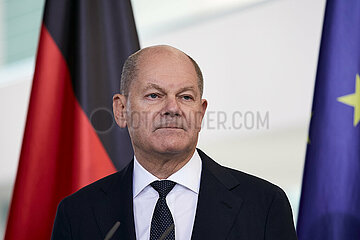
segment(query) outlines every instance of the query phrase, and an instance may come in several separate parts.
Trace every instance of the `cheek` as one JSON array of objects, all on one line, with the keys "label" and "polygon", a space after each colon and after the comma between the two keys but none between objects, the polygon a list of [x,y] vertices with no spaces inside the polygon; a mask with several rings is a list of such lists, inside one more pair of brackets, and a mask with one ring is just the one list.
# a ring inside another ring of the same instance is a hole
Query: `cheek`
[{"label": "cheek", "polygon": [[133,129],[141,129],[141,131],[145,131],[147,130],[152,131],[154,126],[154,121],[156,114],[146,111],[142,111],[144,112],[132,112],[131,116],[130,114],[129,117],[129,126]]},{"label": "cheek", "polygon": [[141,117],[139,113],[135,111],[134,111],[130,113],[129,113],[127,117],[128,126],[132,129],[138,129],[141,125]]},{"label": "cheek", "polygon": [[201,112],[199,111],[189,111],[188,115],[187,113],[186,116],[186,121],[188,125],[188,127],[194,131],[200,131],[201,127],[202,119],[203,116]]}]

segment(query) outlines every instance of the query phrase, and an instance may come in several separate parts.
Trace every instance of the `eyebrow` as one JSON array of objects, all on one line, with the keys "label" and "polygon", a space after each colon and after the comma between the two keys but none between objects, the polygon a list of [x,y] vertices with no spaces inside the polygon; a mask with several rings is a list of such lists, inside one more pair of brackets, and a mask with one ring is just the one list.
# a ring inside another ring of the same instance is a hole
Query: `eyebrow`
[{"label": "eyebrow", "polygon": [[148,90],[153,88],[158,90],[162,92],[165,92],[165,90],[156,84],[151,83],[147,85],[144,89],[144,91]]},{"label": "eyebrow", "polygon": [[190,91],[194,91],[192,92],[196,93],[194,87],[190,86],[191,87],[185,87],[181,88],[179,92]]},{"label": "eyebrow", "polygon": [[[166,92],[165,89],[162,88],[158,85],[153,83],[149,83],[144,89],[144,91],[146,91],[150,89],[157,89],[157,90],[162,92]],[[181,88],[178,92],[193,91],[196,96],[196,92],[194,87],[190,86],[189,87],[185,87]]]},{"label": "eyebrow", "polygon": [[194,95],[194,96],[196,99],[198,95],[197,92],[196,92],[194,87],[190,86],[191,87],[184,87],[180,89],[179,93],[182,93],[186,91],[191,91]]}]

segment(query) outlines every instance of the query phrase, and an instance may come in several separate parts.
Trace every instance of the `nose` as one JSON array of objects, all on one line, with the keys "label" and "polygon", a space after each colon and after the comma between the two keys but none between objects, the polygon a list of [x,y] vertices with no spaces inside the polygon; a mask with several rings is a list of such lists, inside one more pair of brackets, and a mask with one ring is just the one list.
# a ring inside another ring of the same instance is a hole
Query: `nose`
[{"label": "nose", "polygon": [[166,116],[175,117],[181,116],[181,110],[178,102],[176,97],[172,97],[168,96],[165,102],[165,105],[163,110],[162,115]]}]

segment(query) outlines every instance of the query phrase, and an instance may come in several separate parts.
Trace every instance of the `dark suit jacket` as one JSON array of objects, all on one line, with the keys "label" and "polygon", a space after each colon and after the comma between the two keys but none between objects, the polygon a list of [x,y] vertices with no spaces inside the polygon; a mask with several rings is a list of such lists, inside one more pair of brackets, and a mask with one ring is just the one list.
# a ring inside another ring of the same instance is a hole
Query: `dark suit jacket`
[{"label": "dark suit jacket", "polygon": [[[291,208],[284,192],[278,187],[268,182],[242,172],[220,166],[199,149],[198,151],[202,161],[202,169],[201,180],[195,219],[192,235],[192,240],[220,240],[224,239],[239,240],[293,240],[297,239],[294,227]],[[82,189],[61,201],[58,208],[52,235],[52,240],[83,239],[103,239],[116,222],[120,221],[120,226],[111,239],[120,239],[124,240],[135,239],[135,233],[133,211],[132,179],[133,173],[133,160],[125,169],[102,179]]]}]

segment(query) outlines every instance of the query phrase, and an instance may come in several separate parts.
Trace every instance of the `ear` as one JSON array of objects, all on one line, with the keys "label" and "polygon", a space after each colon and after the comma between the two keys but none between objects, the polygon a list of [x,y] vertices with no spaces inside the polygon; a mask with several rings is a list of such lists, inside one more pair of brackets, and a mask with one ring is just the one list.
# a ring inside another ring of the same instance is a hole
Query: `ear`
[{"label": "ear", "polygon": [[197,121],[197,125],[198,123],[197,128],[199,132],[201,129],[202,121],[204,117],[207,107],[208,104],[206,99],[201,99],[201,103],[200,114],[201,114],[199,119]]},{"label": "ear", "polygon": [[208,103],[206,99],[201,99],[201,103],[202,115],[202,119],[204,117],[208,104]]},{"label": "ear", "polygon": [[126,117],[126,97],[123,95],[119,94],[115,94],[113,97],[113,112],[116,123],[120,126],[118,127],[124,128],[127,126]]}]

